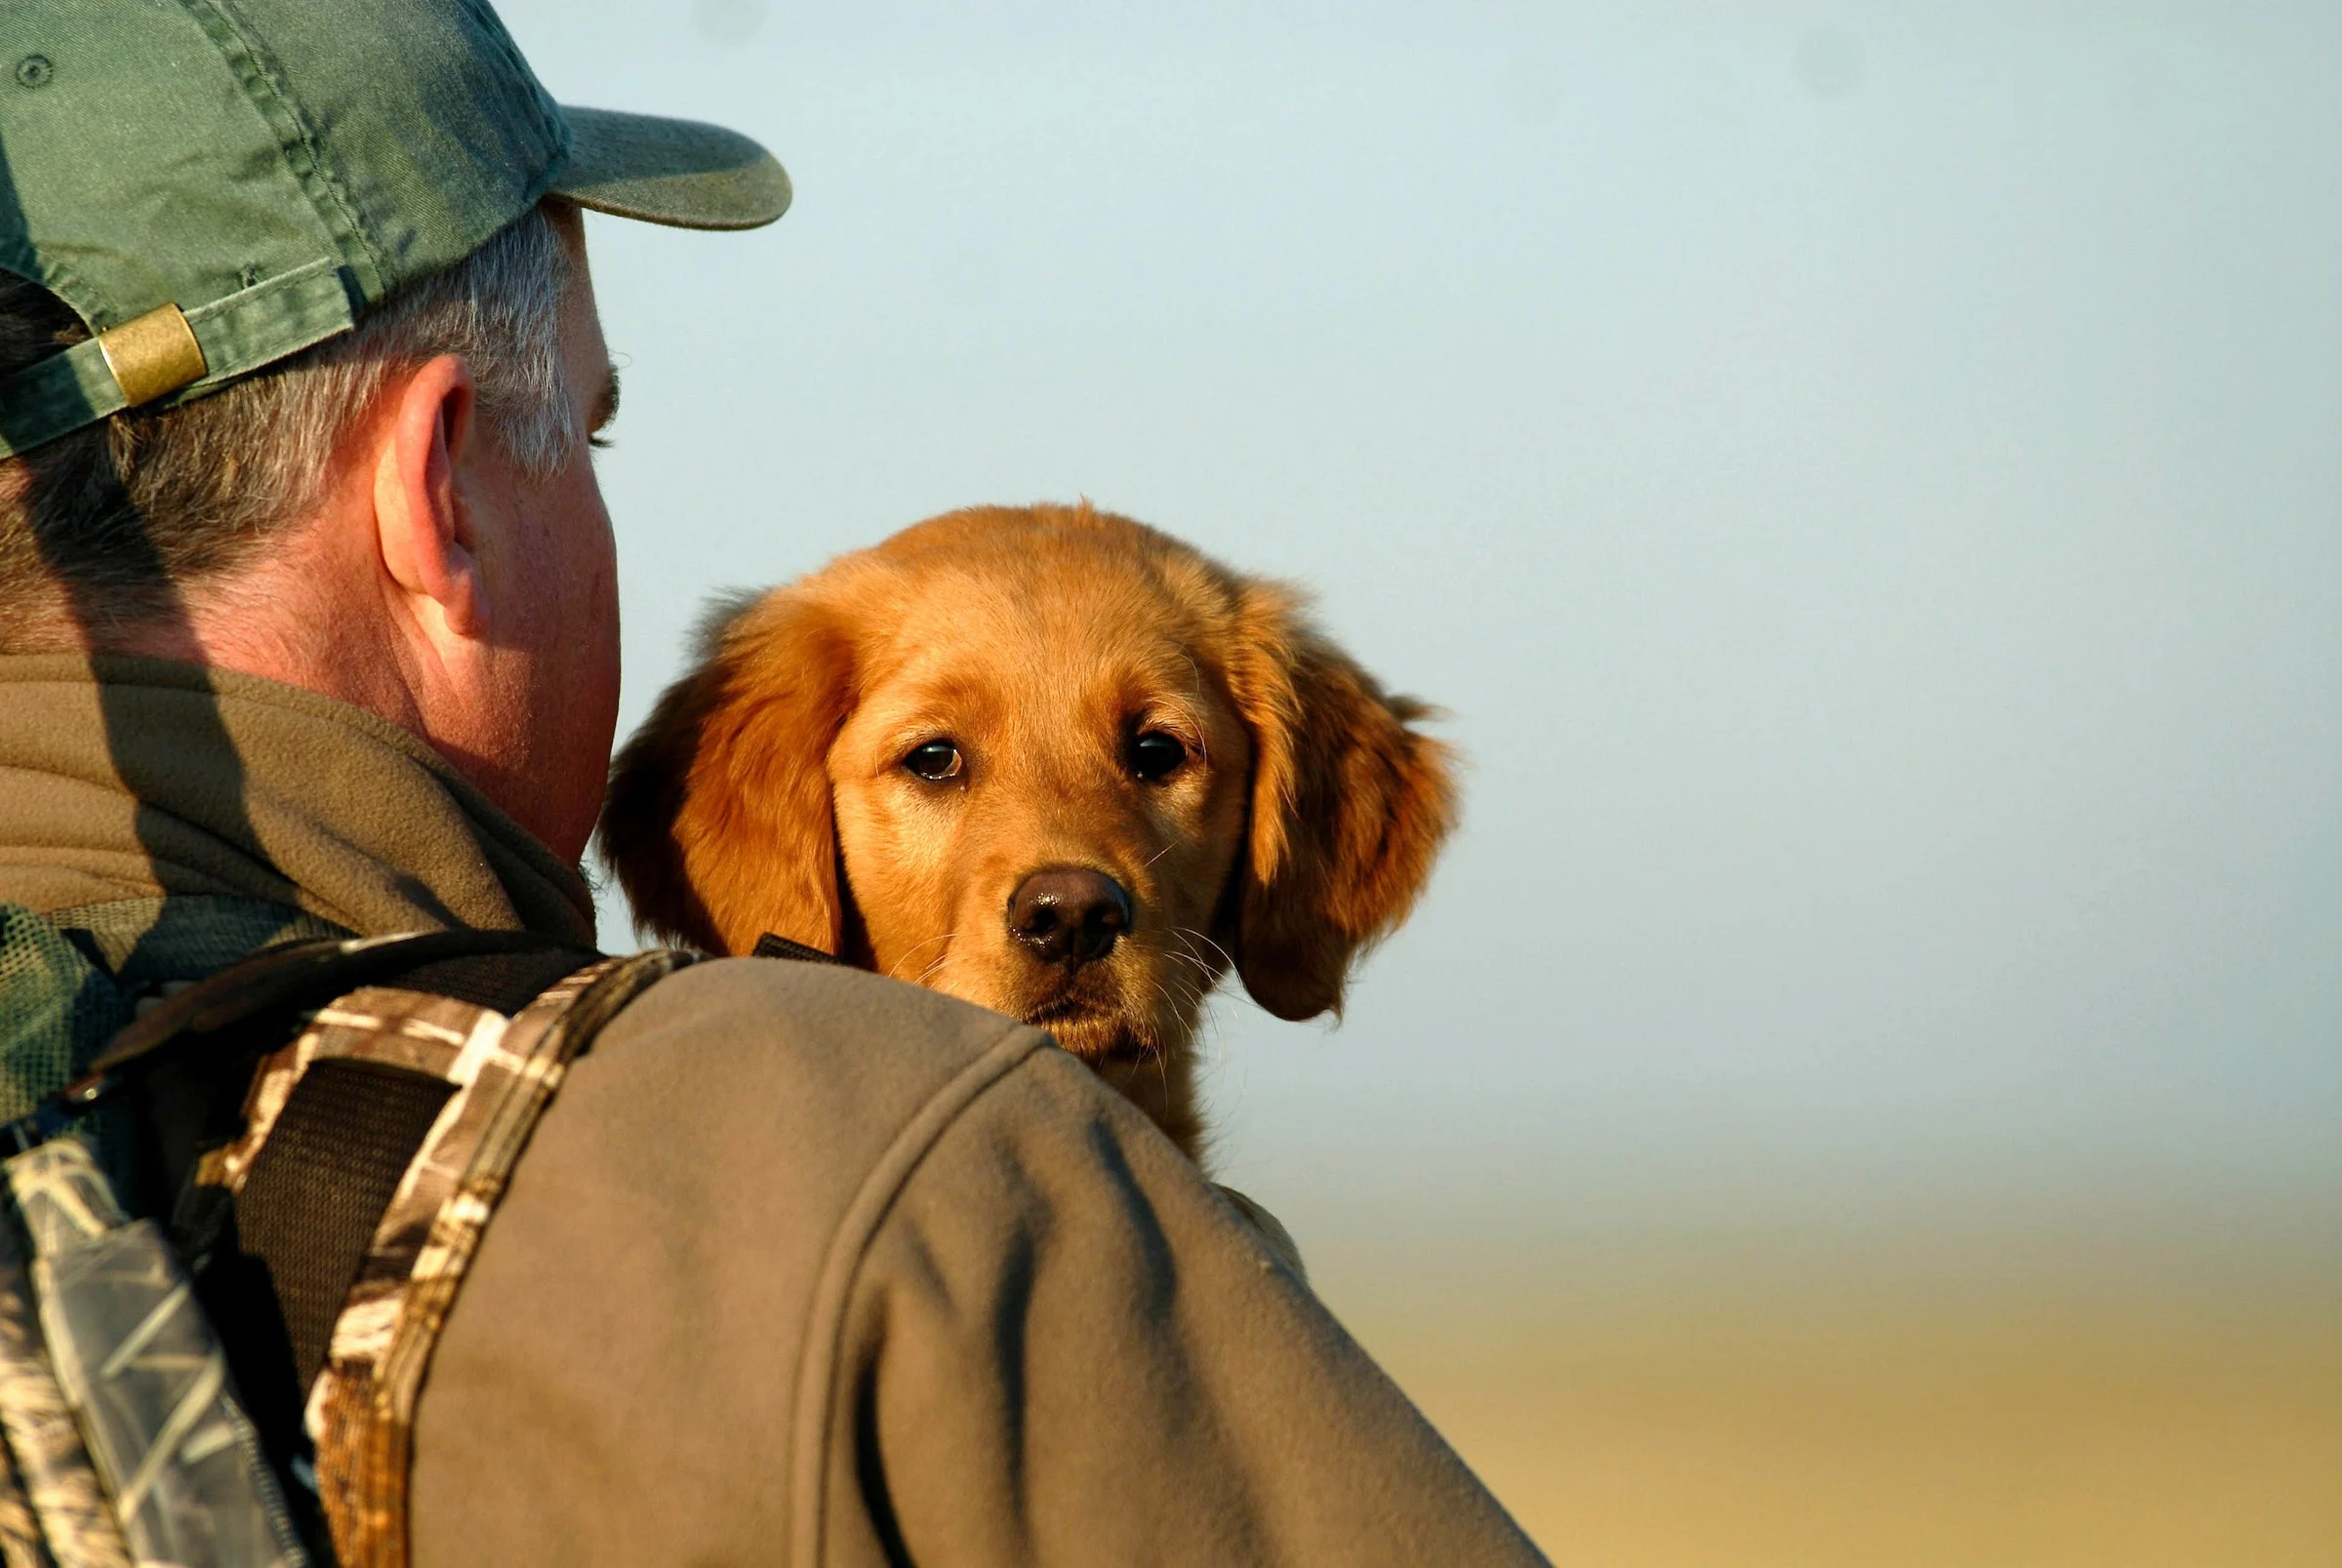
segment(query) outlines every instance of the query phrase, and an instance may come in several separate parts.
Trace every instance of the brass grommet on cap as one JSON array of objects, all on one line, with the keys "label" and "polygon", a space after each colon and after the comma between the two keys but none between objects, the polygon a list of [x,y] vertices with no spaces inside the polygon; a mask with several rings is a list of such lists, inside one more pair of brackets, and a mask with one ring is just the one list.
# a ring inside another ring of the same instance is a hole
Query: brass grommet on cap
[{"label": "brass grommet on cap", "polygon": [[135,408],[199,381],[207,372],[207,359],[183,313],[174,302],[159,307],[97,336],[98,343],[122,391],[126,408]]}]

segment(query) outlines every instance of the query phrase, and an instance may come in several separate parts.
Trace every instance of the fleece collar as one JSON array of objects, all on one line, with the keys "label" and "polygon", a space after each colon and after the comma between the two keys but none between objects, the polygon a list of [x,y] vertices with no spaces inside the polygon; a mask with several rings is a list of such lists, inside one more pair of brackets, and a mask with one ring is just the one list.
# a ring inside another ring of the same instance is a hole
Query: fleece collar
[{"label": "fleece collar", "polygon": [[183,895],[237,896],[291,906],[361,935],[445,928],[521,929],[591,946],[594,915],[587,882],[460,777],[423,741],[372,715],[316,694],[257,677],[161,661],[41,654],[0,658],[0,899],[48,912],[123,900]]}]

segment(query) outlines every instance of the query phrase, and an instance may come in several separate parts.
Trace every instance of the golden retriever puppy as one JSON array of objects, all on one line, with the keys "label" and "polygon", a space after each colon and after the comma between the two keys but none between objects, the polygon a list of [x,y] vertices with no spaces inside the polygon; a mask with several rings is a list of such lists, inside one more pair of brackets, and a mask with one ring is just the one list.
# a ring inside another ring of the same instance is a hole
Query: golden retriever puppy
[{"label": "golden retriever puppy", "polygon": [[700,664],[668,689],[616,760],[600,841],[645,931],[719,953],[747,954],[767,932],[1041,1025],[1144,1108],[1191,1156],[1201,1149],[1190,1050],[1205,996],[1232,966],[1259,1004],[1289,1021],[1339,1011],[1352,960],[1407,913],[1455,817],[1449,748],[1411,727],[1428,709],[1382,687],[1308,623],[1292,589],[1232,573],[1152,528],[1084,505],[963,509],[927,521],[791,584],[720,606],[705,627]]}]

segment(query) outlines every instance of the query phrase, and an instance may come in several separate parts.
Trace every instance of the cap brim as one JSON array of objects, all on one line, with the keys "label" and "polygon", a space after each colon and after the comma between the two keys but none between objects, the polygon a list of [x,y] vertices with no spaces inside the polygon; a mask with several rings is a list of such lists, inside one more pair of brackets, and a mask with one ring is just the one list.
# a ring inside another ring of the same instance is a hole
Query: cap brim
[{"label": "cap brim", "polygon": [[763,146],[739,133],[700,122],[563,106],[572,134],[570,156],[552,181],[549,192],[592,211],[678,227],[722,230],[753,228],[779,220],[790,205],[792,189],[785,169]]}]

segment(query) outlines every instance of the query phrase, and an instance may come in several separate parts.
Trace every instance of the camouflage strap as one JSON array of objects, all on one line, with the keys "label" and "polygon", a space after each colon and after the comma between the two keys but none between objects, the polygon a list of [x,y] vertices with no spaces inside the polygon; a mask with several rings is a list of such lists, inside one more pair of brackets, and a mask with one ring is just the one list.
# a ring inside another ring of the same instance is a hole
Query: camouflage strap
[{"label": "camouflage strap", "polygon": [[0,1226],[0,1426],[32,1523],[29,1543],[9,1525],[7,1564],[46,1562],[53,1550],[58,1568],[130,1568],[130,1555],[72,1412],[62,1392],[43,1342],[30,1279],[5,1226]]},{"label": "camouflage strap", "polygon": [[244,1136],[206,1158],[200,1179],[240,1191],[303,1073],[321,1059],[368,1062],[430,1075],[454,1087],[384,1212],[333,1334],[325,1368],[309,1390],[305,1423],[315,1448],[319,1496],[343,1568],[406,1568],[407,1488],[415,1409],[436,1338],[515,1162],[571,1061],[607,1020],[644,988],[688,961],[688,955],[662,951],[594,963],[562,980],[513,1016],[448,997],[384,986],[364,986],[319,1011],[296,1041],[264,1060],[247,1098]]},{"label": "camouflage strap", "polygon": [[230,1382],[223,1348],[194,1298],[192,1284],[157,1224],[126,1217],[87,1146],[75,1138],[61,1138],[8,1159],[4,1170],[16,1219],[31,1242],[31,1277],[42,1336],[59,1388],[72,1410],[132,1558],[145,1568],[305,1568],[305,1555],[253,1427]]},{"label": "camouflage strap", "polygon": [[55,1568],[55,1558],[50,1552],[14,1459],[0,1448],[0,1563],[7,1568]]}]

